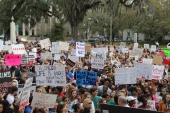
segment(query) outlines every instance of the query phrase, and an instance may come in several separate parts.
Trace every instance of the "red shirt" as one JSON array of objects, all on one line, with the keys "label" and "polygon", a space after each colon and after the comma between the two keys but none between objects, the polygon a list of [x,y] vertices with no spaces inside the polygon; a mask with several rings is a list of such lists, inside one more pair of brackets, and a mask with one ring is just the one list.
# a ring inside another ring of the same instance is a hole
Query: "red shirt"
[{"label": "red shirt", "polygon": [[64,97],[64,94],[62,93],[59,94],[61,95],[59,96]]}]

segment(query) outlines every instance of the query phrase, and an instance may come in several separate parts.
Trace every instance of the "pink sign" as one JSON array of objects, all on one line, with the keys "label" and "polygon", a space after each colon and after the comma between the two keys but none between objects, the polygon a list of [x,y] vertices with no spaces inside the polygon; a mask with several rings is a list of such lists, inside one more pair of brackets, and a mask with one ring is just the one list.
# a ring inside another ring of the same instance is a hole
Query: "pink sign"
[{"label": "pink sign", "polygon": [[6,57],[6,65],[9,66],[17,66],[21,64],[21,55],[19,54],[7,54]]}]

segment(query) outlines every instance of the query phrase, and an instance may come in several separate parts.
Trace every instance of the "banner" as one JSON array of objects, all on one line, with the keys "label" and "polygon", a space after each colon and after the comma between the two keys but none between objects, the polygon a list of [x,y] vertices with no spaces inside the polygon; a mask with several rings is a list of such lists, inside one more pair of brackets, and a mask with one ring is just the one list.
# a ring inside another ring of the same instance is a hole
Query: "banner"
[{"label": "banner", "polygon": [[162,78],[164,71],[164,66],[154,65],[152,67],[152,79],[154,79],[158,80],[162,79]]},{"label": "banner", "polygon": [[44,65],[44,66],[42,65],[40,66],[35,66],[36,74],[36,84],[42,86],[65,86],[66,84],[66,76],[65,67],[63,66],[55,66],[49,65],[51,66],[46,65],[48,66]]},{"label": "banner", "polygon": [[59,42],[52,42],[52,47],[51,52],[54,53],[61,53],[61,51],[59,47]]},{"label": "banner", "polygon": [[136,69],[136,74],[137,78],[144,78],[148,80],[151,80],[152,78],[152,64],[147,64],[139,63],[136,62],[135,61],[134,66]]},{"label": "banner", "polygon": [[80,57],[84,57],[85,55],[85,43],[77,42],[76,43],[76,56]]},{"label": "banner", "polygon": [[29,105],[30,91],[32,84],[33,78],[30,78],[26,80],[22,93],[21,98],[19,109],[20,110],[21,110],[27,106],[28,105]]},{"label": "banner", "polygon": [[115,85],[130,84],[136,84],[136,78],[137,80],[136,73],[136,68],[132,67],[134,68],[116,68],[115,71]]},{"label": "banner", "polygon": [[143,58],[142,61],[144,64],[152,64],[153,63],[153,59],[149,59]]},{"label": "banner", "polygon": [[52,57],[52,53],[50,52],[46,52],[48,53],[41,53],[41,59],[50,59],[51,61]]},{"label": "banner", "polygon": [[104,53],[92,53],[91,64],[91,68],[99,69],[103,69],[104,67]]},{"label": "banner", "polygon": [[69,43],[67,42],[59,42],[59,50],[61,50],[68,51],[69,45]]},{"label": "banner", "polygon": [[53,108],[56,102],[57,96],[57,95],[50,94],[46,94],[40,93],[35,92],[34,95],[31,105],[31,106],[39,108],[44,108],[44,106],[48,109],[49,108]]},{"label": "banner", "polygon": [[78,86],[87,85],[91,85],[96,86],[97,76],[97,72],[93,72],[84,70],[77,70],[76,73],[76,85]]},{"label": "banner", "polygon": [[151,45],[151,52],[154,51],[152,52],[156,52],[156,45]]},{"label": "banner", "polygon": [[34,64],[35,63],[35,59],[33,55],[28,55],[30,56],[22,56],[22,61],[21,65],[24,66],[30,66]]},{"label": "banner", "polygon": [[17,45],[13,44],[12,45],[12,50],[13,54],[19,54],[17,53],[22,54],[26,54],[27,55],[25,48],[23,44],[15,44]]},{"label": "banner", "polygon": [[4,72],[0,72],[0,89],[2,93],[9,93],[7,92],[11,91],[12,87],[12,82],[11,75],[10,71],[6,71]]},{"label": "banner", "polygon": [[21,55],[19,54],[6,54],[5,59],[6,65],[9,66],[19,66],[21,63]]},{"label": "banner", "polygon": [[41,40],[40,41],[41,48],[47,48],[52,45],[51,44],[51,43],[49,39],[49,38]]}]

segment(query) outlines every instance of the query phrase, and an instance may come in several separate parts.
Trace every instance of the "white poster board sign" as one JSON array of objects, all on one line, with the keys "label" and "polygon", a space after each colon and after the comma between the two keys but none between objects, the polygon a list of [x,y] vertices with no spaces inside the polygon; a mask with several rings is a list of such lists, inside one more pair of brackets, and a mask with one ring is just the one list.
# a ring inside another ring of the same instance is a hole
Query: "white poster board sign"
[{"label": "white poster board sign", "polygon": [[143,58],[142,61],[144,64],[152,64],[153,63],[153,59],[149,59]]},{"label": "white poster board sign", "polygon": [[91,64],[91,68],[99,69],[103,69],[104,67],[104,53],[92,53]]},{"label": "white poster board sign", "polygon": [[47,48],[52,45],[51,44],[51,43],[49,39],[49,38],[41,40],[40,41],[41,48]]},{"label": "white poster board sign", "polygon": [[85,43],[77,42],[76,43],[76,56],[80,57],[84,57],[85,55]]},{"label": "white poster board sign", "polygon": [[46,53],[41,53],[41,59],[52,59],[52,53],[48,52]]},{"label": "white poster board sign", "polygon": [[131,84],[136,84],[136,78],[137,78],[135,74],[136,74],[136,70],[133,66],[133,68],[116,68],[115,71],[115,85]]},{"label": "white poster board sign", "polygon": [[61,54],[55,54],[54,59],[55,60],[60,60]]},{"label": "white poster board sign", "polygon": [[25,48],[23,44],[15,44],[17,45],[13,44],[12,45],[12,52],[15,54],[23,54],[27,55]]},{"label": "white poster board sign", "polygon": [[152,67],[152,79],[154,79],[158,80],[162,79],[162,78],[164,71],[164,66],[154,65]]},{"label": "white poster board sign", "polygon": [[54,53],[61,53],[61,51],[59,47],[59,42],[52,42],[52,47],[51,52]]},{"label": "white poster board sign", "polygon": [[47,65],[42,65],[40,66],[35,66],[36,74],[36,84],[42,86],[66,86],[66,78],[65,67],[63,66],[55,66],[49,65],[51,66]]},{"label": "white poster board sign", "polygon": [[129,49],[127,48],[122,48],[122,52],[124,53],[128,53],[129,51]]},{"label": "white poster board sign", "polygon": [[98,53],[103,54],[104,52],[104,60],[106,60],[106,52],[105,48],[91,48],[91,53]]},{"label": "white poster board sign", "polygon": [[4,50],[3,49],[3,45],[4,47],[3,43],[2,39],[1,41],[0,39],[0,51]]},{"label": "white poster board sign", "polygon": [[137,43],[137,33],[134,33],[134,43]]},{"label": "white poster board sign", "polygon": [[56,102],[57,96],[58,95],[47,94],[39,93],[35,92],[34,95],[31,105],[31,106],[39,108],[44,108],[45,106],[48,110],[48,108],[53,108]]},{"label": "white poster board sign", "polygon": [[126,46],[126,42],[121,42],[120,44],[120,48],[125,48]]},{"label": "white poster board sign", "polygon": [[149,44],[144,44],[144,48],[147,49],[149,49]]},{"label": "white poster board sign", "polygon": [[4,45],[2,50],[9,51],[7,52],[12,53],[12,46],[10,45]]},{"label": "white poster board sign", "polygon": [[138,43],[134,43],[134,49],[138,48],[139,44],[138,46]]},{"label": "white poster board sign", "polygon": [[151,53],[152,51],[156,52],[156,45],[151,45]]},{"label": "white poster board sign", "polygon": [[76,56],[76,49],[72,49],[71,54],[71,56]]},{"label": "white poster board sign", "polygon": [[69,43],[67,42],[59,42],[59,50],[61,50],[68,51],[69,45]]}]

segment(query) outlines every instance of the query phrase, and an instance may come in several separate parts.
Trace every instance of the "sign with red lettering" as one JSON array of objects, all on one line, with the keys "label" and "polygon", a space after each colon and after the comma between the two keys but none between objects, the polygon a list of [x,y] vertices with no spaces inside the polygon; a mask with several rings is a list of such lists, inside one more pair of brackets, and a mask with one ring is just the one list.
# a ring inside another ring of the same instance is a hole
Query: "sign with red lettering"
[{"label": "sign with red lettering", "polygon": [[9,66],[19,66],[21,63],[21,55],[19,54],[6,54],[6,58],[5,62],[6,60],[6,65]]},{"label": "sign with red lettering", "polygon": [[164,66],[154,65],[152,67],[152,79],[154,79],[158,80],[162,79],[162,76],[164,72]]},{"label": "sign with red lettering", "polygon": [[17,53],[22,54],[27,54],[25,48],[23,44],[15,44],[17,45],[13,44],[12,45],[12,50],[13,54],[19,54]]},{"label": "sign with red lettering", "polygon": [[12,87],[12,84],[11,75],[10,71],[2,71],[4,72],[0,72],[0,89],[2,93],[6,93],[10,91]]},{"label": "sign with red lettering", "polygon": [[80,57],[84,57],[85,55],[85,43],[77,42],[76,43],[76,56]]},{"label": "sign with red lettering", "polygon": [[31,105],[31,106],[39,108],[44,108],[44,106],[48,109],[49,108],[53,108],[56,102],[57,96],[57,95],[48,94],[44,94],[35,92],[34,95]]},{"label": "sign with red lettering", "polygon": [[91,68],[99,69],[103,69],[104,67],[104,53],[92,53],[91,66]]},{"label": "sign with red lettering", "polygon": [[21,61],[22,66],[30,66],[35,63],[35,57],[32,55],[28,55],[30,56],[22,56],[22,63]]},{"label": "sign with red lettering", "polygon": [[46,48],[50,46],[51,46],[51,42],[50,42],[49,38],[41,40],[40,41],[41,48]]}]

